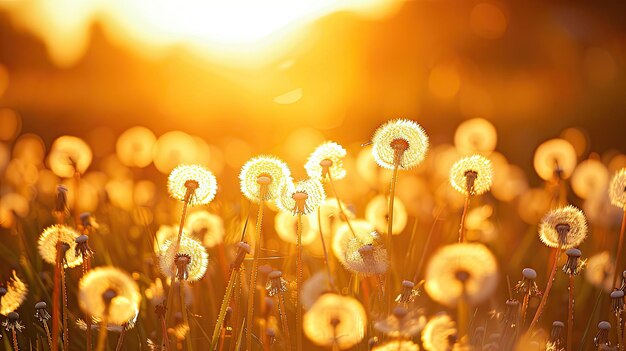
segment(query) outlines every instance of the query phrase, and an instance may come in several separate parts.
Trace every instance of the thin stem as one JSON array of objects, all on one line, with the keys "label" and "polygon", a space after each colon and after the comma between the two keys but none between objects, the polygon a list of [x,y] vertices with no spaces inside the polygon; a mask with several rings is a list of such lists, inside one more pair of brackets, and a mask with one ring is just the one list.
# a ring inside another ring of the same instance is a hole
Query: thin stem
[{"label": "thin stem", "polygon": [[616,330],[619,350],[623,350],[624,349],[623,338],[622,328],[621,313],[616,313]]},{"label": "thin stem", "polygon": [[470,195],[468,193],[465,198],[465,200],[462,214],[460,226],[459,231],[459,243],[461,243],[465,242],[465,226],[468,208],[469,208],[470,199]]},{"label": "thin stem", "polygon": [[599,305],[604,292],[602,288],[598,288],[598,295],[591,313],[589,316],[584,333],[580,342],[581,346],[579,351],[583,351],[585,346],[586,341],[586,337],[589,331],[591,324],[595,317],[596,312]]},{"label": "thin stem", "polygon": [[466,290],[465,283],[462,283],[462,293],[459,299],[457,307],[458,317],[458,337],[461,338],[466,335],[467,335],[468,331],[468,324],[469,320],[468,315],[469,312],[468,305],[466,298]]},{"label": "thin stem", "polygon": [[123,325],[116,345],[116,351],[121,351],[126,331],[126,325]]},{"label": "thin stem", "polygon": [[573,337],[574,315],[574,275],[569,273],[569,293],[568,316],[568,323],[567,346],[567,351],[572,351],[573,347]]},{"label": "thin stem", "polygon": [[620,260],[622,253],[622,249],[624,236],[626,228],[626,209],[623,214],[622,222],[621,227],[618,244],[617,251],[615,258],[615,268],[613,280],[613,287],[619,288],[618,282],[618,278],[620,271],[619,266],[620,268]]},{"label": "thin stem", "polygon": [[301,241],[302,233],[302,214],[298,212],[297,237],[297,257],[296,264],[297,268],[296,283],[296,290],[297,294],[295,307],[296,309],[296,343],[297,351],[302,351],[302,308],[300,298],[300,291],[302,287],[303,276],[302,259],[302,245]]},{"label": "thin stem", "polygon": [[530,297],[530,291],[529,291],[525,293],[523,298],[521,310],[522,317],[521,322],[522,326],[524,326],[525,325],[526,317],[527,310]]},{"label": "thin stem", "polygon": [[[85,314],[85,319],[87,328],[86,329],[86,335],[87,351],[91,351],[92,349],[92,327],[91,329],[92,322],[92,318],[89,314]],[[91,268],[91,259],[90,255],[83,255],[83,277]]]},{"label": "thin stem", "polygon": [[386,240],[386,246],[388,254],[388,266],[389,268],[387,272],[386,283],[386,291],[383,292],[386,295],[387,309],[390,310],[392,305],[393,284],[393,280],[392,276],[393,272],[393,251],[392,247],[393,223],[393,216],[396,185],[397,182],[399,162],[396,162],[393,169],[392,177],[390,187],[389,201],[387,218],[388,222]]},{"label": "thin stem", "polygon": [[287,318],[283,293],[278,293],[278,308],[279,316],[281,323],[284,339],[287,344],[287,349],[291,351],[291,342]]},{"label": "thin stem", "polygon": [[257,281],[258,265],[262,239],[261,236],[261,231],[263,212],[265,201],[261,199],[259,206],[257,217],[255,240],[255,246],[253,258],[249,288],[247,313],[246,322],[246,346],[249,351],[252,351],[252,336],[254,309],[255,296]]},{"label": "thin stem", "polygon": [[558,264],[558,260],[561,253],[561,247],[554,249],[556,254],[555,257],[552,270],[540,303],[538,307],[531,323],[529,327],[529,331],[532,331],[536,325],[545,307],[550,290],[551,290],[556,273]]},{"label": "thin stem", "polygon": [[220,336],[226,315],[227,311],[229,305],[236,280],[237,275],[237,271],[231,271],[230,277],[228,283],[224,297],[222,301],[218,318],[217,322],[214,329],[211,341],[211,349],[209,350],[214,350],[218,342],[221,337]]},{"label": "thin stem", "polygon": [[332,176],[330,172],[328,174],[329,183],[332,191],[337,203],[339,210],[341,214],[345,220],[354,238],[355,236],[356,238],[356,233],[353,228],[350,221],[349,217],[346,214],[340,199],[334,185],[334,181]]},{"label": "thin stem", "polygon": [[80,183],[81,175],[79,171],[75,169],[74,178],[73,176],[75,184],[74,205],[74,216],[75,224],[77,228],[80,228],[81,223],[80,218],[80,213],[79,209],[80,201]]},{"label": "thin stem", "polygon": [[427,254],[426,255],[433,234],[435,230],[436,226],[439,221],[440,216],[443,211],[442,207],[438,209],[433,222],[430,229],[425,242],[418,266],[413,279],[413,282],[417,282],[422,270],[425,258],[426,258]]},{"label": "thin stem", "polygon": [[108,310],[104,315],[100,324],[100,330],[99,330],[97,346],[96,351],[103,351],[105,350],[107,335],[108,329],[107,331],[108,317]]},{"label": "thin stem", "polygon": [[325,243],[325,240],[322,232],[321,215],[321,211],[319,205],[317,208],[317,215],[319,232],[321,240],[323,250],[324,260],[324,265],[325,265],[328,277],[328,285],[330,290],[337,291],[336,287],[334,286],[334,282],[332,276],[328,262],[329,262],[327,250]]},{"label": "thin stem", "polygon": [[42,320],[43,327],[46,334],[49,346],[49,347],[52,351],[52,340],[50,331],[46,319]]},{"label": "thin stem", "polygon": [[19,346],[18,341],[17,334],[14,328],[12,331],[12,338],[14,351],[19,351]]},{"label": "thin stem", "polygon": [[67,286],[66,281],[65,268],[62,267],[61,272],[62,297],[63,321],[62,319],[63,325],[63,340],[64,350],[69,350],[69,340],[68,317],[67,294]]},{"label": "thin stem", "polygon": [[185,337],[187,347],[187,351],[192,351],[193,349],[191,338],[191,326],[189,322],[187,307],[185,301],[185,293],[184,289],[185,285],[185,281],[179,279],[179,292],[181,304],[182,315],[184,324],[188,326],[189,330]]},{"label": "thin stem", "polygon": [[52,344],[55,349],[58,348],[59,329],[59,325],[60,317],[59,319],[60,309],[60,294],[61,276],[63,253],[61,249],[61,243],[59,240],[56,245],[56,258],[54,274],[54,284],[52,302]]}]

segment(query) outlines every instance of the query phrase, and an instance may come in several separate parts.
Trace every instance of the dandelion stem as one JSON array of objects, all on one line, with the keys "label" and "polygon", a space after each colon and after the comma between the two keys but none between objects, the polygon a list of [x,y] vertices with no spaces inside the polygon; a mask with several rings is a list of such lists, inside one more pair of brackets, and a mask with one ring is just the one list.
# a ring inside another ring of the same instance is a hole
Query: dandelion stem
[{"label": "dandelion stem", "polygon": [[465,283],[462,283],[462,293],[459,299],[457,307],[458,317],[458,337],[461,338],[468,334],[468,327],[469,317],[468,319],[469,310],[467,301],[466,296],[466,290]]},{"label": "dandelion stem", "polygon": [[96,351],[104,351],[106,343],[107,335],[108,313],[105,313],[104,316],[101,321],[100,326]]},{"label": "dandelion stem", "polygon": [[184,324],[187,325],[189,331],[185,336],[186,343],[188,351],[192,351],[193,349],[191,338],[191,326],[189,322],[187,307],[185,301],[185,293],[184,289],[185,285],[185,281],[179,278],[179,292],[181,304],[182,315]]},{"label": "dandelion stem", "polygon": [[441,207],[436,211],[435,217],[428,234],[420,258],[413,280],[413,282],[417,282],[421,273],[426,255],[433,234],[436,228],[437,223],[440,221],[440,217],[443,211],[443,207]]},{"label": "dandelion stem", "polygon": [[344,210],[344,209],[339,196],[334,185],[334,181],[332,176],[330,172],[328,174],[329,183],[332,191],[337,203],[339,211],[345,220],[354,238],[356,235],[349,218]]},{"label": "dandelion stem", "polygon": [[[86,343],[87,351],[91,351],[92,349],[92,329],[91,331],[92,320],[91,316],[87,314],[85,314],[86,328]],[[83,255],[83,267],[82,265],[83,271],[83,277],[91,268],[91,259],[90,255]]]},{"label": "dandelion stem", "polygon": [[161,324],[161,332],[162,334],[161,347],[163,351],[168,351],[169,349],[169,340],[167,332],[167,327],[165,317],[164,315],[160,315],[159,317]]},{"label": "dandelion stem", "polygon": [[49,346],[49,347],[52,351],[52,340],[50,332],[49,327],[46,320],[42,320],[43,327],[46,334]]},{"label": "dandelion stem", "polygon": [[619,350],[624,350],[623,338],[622,327],[621,312],[618,311],[615,313],[616,317],[616,330]]},{"label": "dandelion stem", "polygon": [[465,226],[468,208],[469,208],[470,198],[470,194],[466,194],[462,215],[459,231],[459,243],[461,243],[465,242]]},{"label": "dandelion stem", "polygon": [[615,257],[615,269],[613,279],[613,287],[619,288],[618,282],[618,278],[620,270],[620,260],[622,253],[623,242],[624,236],[626,229],[626,209],[623,214],[622,222],[619,237],[616,256]]},{"label": "dandelion stem", "polygon": [[122,329],[118,338],[115,351],[121,351],[126,331],[126,325],[124,325],[123,324]]},{"label": "dandelion stem", "polygon": [[521,312],[522,315],[521,324],[523,327],[525,324],[526,318],[526,314],[530,297],[530,291],[526,291],[528,292],[525,292],[522,303]]},{"label": "dandelion stem", "polygon": [[333,291],[337,291],[336,287],[335,287],[334,283],[330,269],[328,255],[326,246],[324,236],[322,232],[321,215],[321,211],[319,206],[318,205],[317,211],[317,215],[319,232],[323,250],[324,260],[324,265],[326,268],[327,273],[328,277],[328,283],[329,289]]},{"label": "dandelion stem", "polygon": [[17,334],[14,328],[12,331],[12,338],[14,351],[19,351],[19,346],[18,341]]},{"label": "dandelion stem", "polygon": [[61,277],[62,295],[63,323],[63,340],[64,350],[69,350],[69,339],[68,318],[67,295],[67,286],[66,281],[65,268],[61,266]]},{"label": "dandelion stem", "polygon": [[567,349],[567,351],[573,351],[573,337],[574,315],[574,275],[569,273],[569,295],[568,314]]},{"label": "dandelion stem", "polygon": [[597,309],[599,305],[604,292],[602,288],[598,288],[598,295],[591,313],[589,316],[588,321],[585,328],[580,344],[581,346],[579,351],[583,351],[585,346],[586,341],[586,337],[589,331],[590,325],[591,327],[592,320],[594,320]]},{"label": "dandelion stem", "polygon": [[556,254],[554,260],[552,270],[540,303],[537,309],[529,327],[529,331],[532,331],[536,325],[545,307],[550,290],[551,290],[556,273],[558,264],[558,260],[561,253],[561,247],[553,249]]},{"label": "dandelion stem", "polygon": [[60,295],[61,275],[63,252],[61,249],[61,243],[59,240],[56,245],[56,257],[54,275],[54,284],[52,302],[52,344],[55,349],[58,348],[59,329],[59,325],[60,317],[59,319],[60,307]]},{"label": "dandelion stem", "polygon": [[233,270],[231,270],[230,276],[224,297],[222,301],[218,318],[212,337],[211,342],[211,349],[209,350],[214,350],[218,342],[222,330],[227,311],[230,301],[236,280],[237,272]]},{"label": "dandelion stem", "polygon": [[281,323],[284,339],[287,345],[287,349],[291,351],[291,342],[286,311],[285,306],[284,295],[282,292],[278,294],[278,308],[279,316]]},{"label": "dandelion stem", "polygon": [[302,351],[302,308],[300,298],[300,291],[302,287],[303,276],[302,261],[302,245],[301,241],[302,233],[302,215],[299,211],[298,215],[297,232],[297,257],[296,264],[297,268],[296,283],[296,292],[297,292],[295,308],[296,308],[296,343],[297,351]]},{"label": "dandelion stem", "polygon": [[246,346],[249,351],[252,351],[252,336],[254,308],[255,296],[257,282],[258,264],[261,247],[262,238],[261,237],[261,231],[263,215],[263,209],[266,202],[262,199],[260,200],[258,209],[255,238],[255,246],[251,271],[248,300],[248,308],[246,320]]},{"label": "dandelion stem", "polygon": [[75,184],[74,205],[74,217],[75,223],[77,228],[80,228],[81,223],[80,218],[79,206],[80,202],[80,183],[81,175],[80,173],[76,168],[73,176]]},{"label": "dandelion stem", "polygon": [[391,309],[392,304],[393,284],[393,280],[392,276],[393,272],[393,249],[392,245],[393,225],[393,216],[395,193],[398,175],[399,162],[395,162],[390,187],[388,211],[387,217],[388,222],[386,240],[386,246],[388,254],[388,273],[386,279],[386,291],[383,292],[386,295],[387,309]]}]

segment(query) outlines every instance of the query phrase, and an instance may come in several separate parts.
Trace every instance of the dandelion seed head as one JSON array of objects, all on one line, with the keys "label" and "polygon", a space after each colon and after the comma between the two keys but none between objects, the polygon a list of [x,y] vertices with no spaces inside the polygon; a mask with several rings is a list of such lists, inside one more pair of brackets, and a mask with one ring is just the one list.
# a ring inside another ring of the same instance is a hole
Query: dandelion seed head
[{"label": "dandelion seed head", "polygon": [[552,139],[543,143],[536,149],[534,157],[534,166],[535,170],[540,177],[545,180],[551,180],[557,175],[563,179],[569,178],[573,171],[577,163],[577,156],[574,147],[567,141],[563,139]]},{"label": "dandelion seed head", "polygon": [[307,215],[311,213],[319,207],[325,198],[325,193],[322,185],[319,179],[309,179],[293,183],[289,181],[283,183],[280,191],[280,195],[277,201],[277,205],[282,211],[289,212],[296,214]]},{"label": "dandelion seed head", "polygon": [[483,153],[489,153],[495,149],[497,142],[497,133],[495,127],[488,121],[482,118],[475,118],[462,122],[456,129],[454,137],[454,143],[457,150],[462,154]]},{"label": "dandelion seed head", "polygon": [[[369,201],[366,207],[365,214],[366,220],[373,224],[378,232],[386,232],[388,229],[388,223],[389,201],[387,197],[383,195],[377,195]],[[402,233],[406,226],[408,219],[408,215],[403,202],[398,197],[394,197],[393,222],[393,229],[392,234],[397,235]]]},{"label": "dandelion seed head", "polygon": [[[350,227],[346,222],[338,227],[333,236],[332,249],[335,256],[342,264],[346,265],[346,257],[350,241],[353,237]],[[356,236],[358,240],[366,244],[371,242],[373,238],[370,234],[375,231],[375,227],[370,222],[360,219],[356,219],[349,222],[354,230]]]},{"label": "dandelion seed head", "polygon": [[[81,278],[79,283],[78,298],[79,305],[83,312],[96,318],[102,319],[106,316],[109,323],[119,325],[126,323],[136,315],[141,298],[137,285],[133,279],[126,273],[117,268],[111,267],[98,267],[91,270]],[[112,297],[108,293],[113,292]]]},{"label": "dandelion seed head", "polygon": [[582,162],[575,168],[570,181],[573,192],[582,199],[587,199],[592,197],[596,197],[605,192],[609,183],[609,173],[607,168],[601,161],[593,159],[589,159]]},{"label": "dandelion seed head", "polygon": [[221,217],[204,210],[189,212],[185,225],[186,230],[194,237],[199,238],[208,249],[222,243],[225,233],[224,223]]},{"label": "dandelion seed head", "polygon": [[380,242],[380,237],[377,232],[373,231],[369,235],[362,238],[353,237],[349,239],[345,256],[345,267],[350,271],[357,274],[369,275],[382,274],[386,272],[388,267],[387,251]]},{"label": "dandelion seed head", "polygon": [[457,331],[455,324],[447,314],[438,314],[430,319],[425,326],[422,335],[422,343],[425,350],[432,351],[447,351],[451,349],[453,344],[454,343],[450,341],[456,339]]},{"label": "dandelion seed head", "polygon": [[539,235],[542,242],[549,247],[565,249],[573,248],[580,245],[587,235],[587,221],[582,211],[571,205],[549,211],[543,218],[539,228]]},{"label": "dandelion seed head", "polygon": [[385,319],[374,323],[374,329],[382,333],[391,338],[410,339],[418,335],[425,325],[427,321],[422,310],[414,309],[410,311],[403,307],[396,307],[391,314]]},{"label": "dandelion seed head", "polygon": [[347,173],[343,167],[343,159],[346,155],[346,150],[341,145],[331,141],[327,141],[317,147],[310,155],[304,166],[308,176],[311,178],[321,179],[323,181],[328,180],[328,176],[332,177],[333,180],[343,179]]},{"label": "dandelion seed head", "polygon": [[7,316],[11,312],[16,311],[22,304],[26,299],[28,292],[28,287],[25,282],[20,279],[17,275],[15,271],[12,271],[12,277],[8,280],[4,286],[0,288],[4,289],[0,295],[0,314]]},{"label": "dandelion seed head", "polygon": [[303,320],[303,329],[306,336],[314,343],[319,346],[330,347],[334,344],[341,350],[347,349],[352,347],[361,341],[364,337],[367,318],[364,308],[359,301],[351,297],[328,293],[321,296],[305,314]]},{"label": "dandelion seed head", "polygon": [[57,248],[57,244],[58,242],[69,245],[69,247],[66,251],[65,256],[65,267],[72,268],[82,264],[82,255],[76,255],[76,244],[75,239],[79,237],[80,234],[70,227],[63,225],[53,225],[46,228],[41,234],[38,240],[38,250],[43,260],[50,264],[56,264]]},{"label": "dandelion seed head", "polygon": [[379,166],[389,169],[393,169],[396,163],[399,169],[409,169],[416,166],[423,161],[429,146],[429,140],[428,136],[422,127],[414,121],[402,119],[395,119],[387,122],[382,125],[376,130],[372,139],[372,152],[375,159]]},{"label": "dandelion seed head", "polygon": [[189,257],[188,264],[186,265],[187,273],[187,281],[196,281],[202,278],[206,272],[208,263],[208,254],[205,248],[199,241],[189,237],[183,236],[181,239],[180,245],[176,251],[176,241],[166,241],[162,248],[162,250],[159,259],[161,271],[167,276],[171,276],[177,273],[171,270],[176,267],[176,257],[182,255]]},{"label": "dandelion seed head", "polygon": [[289,169],[285,163],[275,156],[261,155],[252,158],[244,164],[239,175],[241,192],[249,200],[257,203],[261,200],[267,201],[276,199],[279,195],[279,191],[282,183],[290,177],[291,173]]},{"label": "dandelion seed head", "polygon": [[425,287],[426,292],[436,301],[450,307],[455,307],[465,292],[465,299],[472,305],[476,305],[492,295],[497,285],[497,261],[489,249],[482,244],[468,243],[459,243],[442,247],[431,257],[426,270]]},{"label": "dandelion seed head", "polygon": [[607,292],[613,291],[613,277],[615,266],[610,254],[608,251],[604,251],[591,256],[587,259],[585,274],[585,279],[594,286],[602,288]]},{"label": "dandelion seed head", "polygon": [[479,155],[472,155],[458,160],[452,167],[450,171],[450,182],[454,189],[463,194],[470,195],[479,195],[488,191],[492,184],[493,168],[490,160],[483,156]]},{"label": "dandelion seed head", "polygon": [[411,341],[403,340],[396,340],[394,341],[389,341],[383,344],[376,346],[371,349],[374,351],[418,351],[420,350],[419,346]]},{"label": "dandelion seed head", "polygon": [[621,168],[612,178],[610,182],[609,191],[609,196],[612,204],[626,211],[626,168]]},{"label": "dandelion seed head", "polygon": [[86,142],[79,138],[65,135],[58,138],[52,144],[48,158],[48,164],[53,173],[59,177],[64,178],[70,178],[74,176],[75,172],[85,173],[92,161],[92,151]]},{"label": "dandelion seed head", "polygon": [[173,169],[168,176],[168,191],[171,197],[180,201],[184,201],[189,188],[192,192],[188,204],[191,206],[206,204],[213,200],[217,191],[217,182],[215,176],[204,166],[192,164],[182,164]]}]

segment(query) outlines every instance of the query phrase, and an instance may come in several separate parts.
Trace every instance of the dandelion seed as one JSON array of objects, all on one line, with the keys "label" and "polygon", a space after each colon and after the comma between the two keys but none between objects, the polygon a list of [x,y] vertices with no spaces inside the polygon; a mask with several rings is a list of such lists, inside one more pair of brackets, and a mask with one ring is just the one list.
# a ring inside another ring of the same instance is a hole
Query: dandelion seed
[{"label": "dandelion seed", "polygon": [[365,311],[363,307],[358,300],[350,297],[333,294],[323,294],[315,303],[308,312],[304,315],[303,328],[306,335],[312,342],[319,346],[330,347],[334,345],[342,350],[350,348],[357,344],[364,338],[367,319]]},{"label": "dandelion seed", "polygon": [[580,258],[582,254],[580,250],[573,248],[575,249],[570,249],[565,252],[568,257],[567,263],[563,266],[563,271],[567,274],[572,275],[576,275],[580,273],[584,267],[586,262],[585,260],[581,260]]},{"label": "dandelion seed", "polygon": [[450,171],[450,183],[459,192],[466,195],[479,195],[488,191],[492,184],[493,169],[490,160],[483,156],[479,155],[472,155],[461,159],[454,164]]},{"label": "dandelion seed", "polygon": [[455,324],[447,314],[439,314],[430,319],[425,326],[422,335],[422,343],[425,350],[432,351],[447,351],[451,349],[455,343],[457,332]]},{"label": "dandelion seed", "polygon": [[16,311],[26,299],[28,292],[28,285],[18,277],[15,271],[12,271],[12,277],[7,281],[5,286],[0,286],[0,314],[7,316],[11,312]]},{"label": "dandelion seed", "polygon": [[304,167],[307,173],[310,178],[317,178],[323,181],[328,180],[330,176],[333,180],[343,179],[347,173],[343,167],[343,159],[346,155],[346,150],[340,145],[334,142],[328,141],[317,147],[309,157]]},{"label": "dandelion seed", "polygon": [[528,294],[532,296],[540,296],[541,293],[535,281],[537,274],[535,270],[531,268],[523,268],[522,273],[523,279],[516,284],[514,290],[519,293]]},{"label": "dandelion seed", "polygon": [[289,178],[291,174],[290,170],[284,162],[276,157],[263,155],[252,158],[244,164],[239,175],[241,191],[244,196],[253,202],[266,201],[276,199],[280,194],[279,190],[283,182]]},{"label": "dandelion seed", "polygon": [[81,235],[73,229],[64,225],[52,225],[54,226],[47,227],[41,234],[38,241],[38,249],[41,256],[48,264],[56,264],[57,250],[57,243],[61,243],[69,245],[69,249],[65,252],[64,266],[67,267],[72,268],[82,264],[82,256],[76,254],[76,244],[75,239]]},{"label": "dandelion seed", "polygon": [[[206,272],[208,261],[208,253],[202,244],[198,241],[189,237],[183,236],[178,249],[173,241],[166,241],[162,247],[163,250],[159,258],[161,270],[165,276],[169,276],[186,277],[182,280],[196,281],[202,278]],[[172,268],[176,268],[176,272],[172,272]]]},{"label": "dandelion seed", "polygon": [[15,312],[11,312],[7,314],[7,318],[3,323],[2,321],[2,326],[4,327],[7,332],[15,332],[13,331],[21,332],[25,329],[25,325],[19,320],[19,314]]},{"label": "dandelion seed", "polygon": [[402,119],[391,120],[382,125],[376,130],[372,139],[373,146],[372,151],[374,157],[379,166],[389,169],[396,167],[400,169],[409,169],[416,166],[423,161],[429,146],[429,139],[425,131],[420,125],[413,121]]},{"label": "dandelion seed", "polygon": [[610,345],[609,336],[609,331],[611,327],[611,324],[607,321],[600,321],[598,324],[598,331],[593,340],[595,347],[599,347],[603,345]]},{"label": "dandelion seed", "polygon": [[481,244],[460,243],[444,246],[434,253],[427,265],[425,291],[436,301],[450,307],[455,307],[463,296],[471,306],[478,304],[491,296],[497,285],[497,263],[491,251]]},{"label": "dandelion seed", "polygon": [[127,322],[133,318],[141,300],[137,285],[129,275],[119,269],[112,267],[98,267],[90,271],[82,277],[79,283],[78,298],[80,308],[88,315],[101,320],[106,318],[109,323],[120,325]]},{"label": "dandelion seed", "polygon": [[198,165],[183,165],[178,166],[172,170],[168,177],[168,191],[171,197],[175,199],[186,203],[191,206],[206,204],[210,202],[214,199],[217,189],[217,182],[215,176],[205,167]]},{"label": "dandelion seed", "polygon": [[288,182],[284,182],[280,192],[280,196],[278,199],[277,204],[280,209],[286,212],[291,212],[295,214],[308,215],[318,207],[325,198],[325,193],[322,184],[316,179],[309,179],[294,183]]},{"label": "dandelion seed", "polygon": [[577,163],[577,157],[575,149],[568,141],[561,139],[552,139],[543,143],[536,149],[534,157],[534,166],[535,170],[540,177],[545,180],[552,180],[556,176],[561,179],[566,179],[570,177]]},{"label": "dandelion seed", "polygon": [[609,191],[609,196],[612,204],[626,211],[626,168],[623,168],[616,173],[612,178],[610,182]]},{"label": "dandelion seed", "polygon": [[42,323],[50,319],[51,317],[47,310],[47,305],[45,302],[41,301],[35,304],[35,318],[37,318]]},{"label": "dandelion seed", "polygon": [[549,247],[564,249],[569,249],[580,245],[587,235],[587,222],[583,213],[574,206],[568,205],[568,206],[556,209],[549,212],[545,215],[540,225],[539,234],[541,241]]},{"label": "dandelion seed", "polygon": [[276,270],[269,273],[268,277],[269,279],[266,286],[267,291],[269,296],[274,296],[281,293],[287,291],[287,284],[286,280],[282,276],[282,272],[277,270]]},{"label": "dandelion seed", "polygon": [[410,339],[418,335],[424,327],[426,323],[426,318],[421,310],[415,310],[409,311],[403,307],[397,307],[393,310],[392,314],[385,319],[374,323],[374,329],[382,333],[391,338]]}]

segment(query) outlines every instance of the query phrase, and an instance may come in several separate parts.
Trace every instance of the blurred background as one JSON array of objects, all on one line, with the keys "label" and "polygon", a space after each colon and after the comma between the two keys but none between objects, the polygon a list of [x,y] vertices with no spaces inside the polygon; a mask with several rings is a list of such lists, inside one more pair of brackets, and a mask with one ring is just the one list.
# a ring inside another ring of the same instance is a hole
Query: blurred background
[{"label": "blurred background", "polygon": [[[146,125],[158,136],[175,129],[201,137],[210,144],[234,149],[243,155],[231,164],[237,169],[253,153],[276,152],[290,161],[301,159],[324,137],[347,143],[366,143],[379,122],[401,116],[419,121],[436,141],[452,141],[451,129],[464,119],[480,117],[490,120],[501,135],[497,148],[525,169],[532,166],[532,148],[568,127],[581,127],[597,152],[625,148],[626,76],[624,70],[626,47],[625,3],[618,1],[589,2],[585,1],[492,1],[314,0],[230,1],[226,4],[203,1],[172,2],[132,0],[121,3],[93,0],[32,1],[0,0],[0,104],[21,118],[21,131],[39,134],[47,145],[62,133],[97,139],[104,147],[112,145],[116,136],[130,126]],[[9,128],[4,116],[2,130]]]}]

